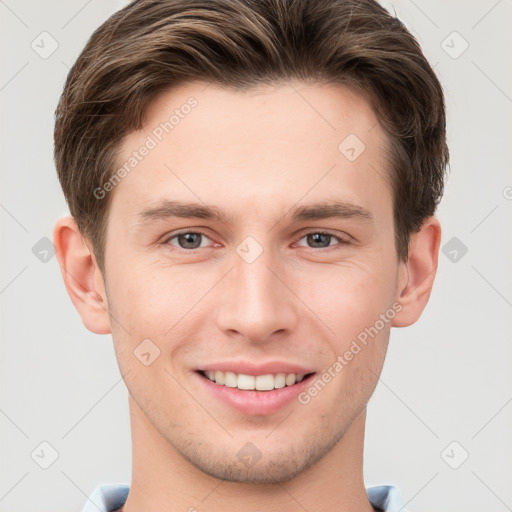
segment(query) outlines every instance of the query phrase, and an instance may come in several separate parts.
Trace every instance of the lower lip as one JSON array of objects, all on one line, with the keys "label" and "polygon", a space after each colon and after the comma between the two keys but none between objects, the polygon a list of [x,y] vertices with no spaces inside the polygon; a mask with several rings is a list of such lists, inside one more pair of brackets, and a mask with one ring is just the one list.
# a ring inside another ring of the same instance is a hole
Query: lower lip
[{"label": "lower lip", "polygon": [[244,390],[216,384],[195,371],[195,374],[206,388],[210,392],[217,398],[234,409],[248,415],[269,415],[283,408],[293,402],[302,391],[309,386],[310,380],[314,375],[313,373],[306,377],[300,382],[293,385],[268,391]]}]

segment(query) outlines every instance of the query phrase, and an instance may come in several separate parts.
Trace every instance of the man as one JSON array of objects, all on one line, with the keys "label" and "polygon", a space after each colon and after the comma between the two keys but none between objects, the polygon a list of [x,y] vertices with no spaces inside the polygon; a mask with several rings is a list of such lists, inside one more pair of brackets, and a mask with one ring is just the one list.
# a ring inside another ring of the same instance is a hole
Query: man
[{"label": "man", "polygon": [[84,510],[121,511],[341,511],[404,510],[404,503],[394,486],[364,487],[362,465],[366,405],[375,388],[384,361],[391,328],[416,323],[428,301],[436,271],[441,229],[434,212],[442,194],[448,157],[445,136],[445,112],[442,88],[414,38],[398,20],[372,0],[215,0],[137,0],[115,14],[94,33],[69,74],[56,114],[55,163],[72,215],[58,221],[53,234],[65,285],[86,327],[97,334],[112,334],[118,364],[129,392],[133,464],[131,485],[98,486]]}]

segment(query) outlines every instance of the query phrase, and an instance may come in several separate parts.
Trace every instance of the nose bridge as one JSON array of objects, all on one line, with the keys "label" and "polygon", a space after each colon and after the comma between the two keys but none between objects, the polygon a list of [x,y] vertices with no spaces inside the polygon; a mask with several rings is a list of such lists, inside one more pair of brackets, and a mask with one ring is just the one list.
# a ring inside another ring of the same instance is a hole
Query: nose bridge
[{"label": "nose bridge", "polygon": [[280,266],[270,250],[259,250],[250,239],[245,247],[243,242],[238,248],[233,260],[233,269],[224,281],[220,299],[219,312],[217,319],[219,327],[225,331],[236,331],[253,342],[265,341],[275,332],[282,330],[292,330],[295,326],[297,319],[296,305],[293,299],[293,295],[283,282],[285,278],[279,270]]}]

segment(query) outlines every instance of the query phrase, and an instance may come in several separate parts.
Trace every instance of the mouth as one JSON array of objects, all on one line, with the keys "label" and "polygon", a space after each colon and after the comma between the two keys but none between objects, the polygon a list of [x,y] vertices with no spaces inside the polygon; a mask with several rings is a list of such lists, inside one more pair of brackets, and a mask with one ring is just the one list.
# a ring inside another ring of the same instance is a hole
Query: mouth
[{"label": "mouth", "polygon": [[309,387],[316,372],[305,366],[277,360],[259,363],[239,360],[240,361],[227,361],[214,363],[199,367],[193,372],[206,396],[205,403],[217,404],[244,415],[255,416],[262,416],[271,415],[291,406],[297,402],[299,394]]},{"label": "mouth", "polygon": [[303,374],[291,373],[279,373],[273,374],[271,373],[259,375],[251,375],[227,371],[197,370],[198,374],[219,386],[224,386],[230,388],[235,388],[246,391],[255,391],[268,392],[288,387],[292,387],[305,380],[309,380],[315,372]]}]

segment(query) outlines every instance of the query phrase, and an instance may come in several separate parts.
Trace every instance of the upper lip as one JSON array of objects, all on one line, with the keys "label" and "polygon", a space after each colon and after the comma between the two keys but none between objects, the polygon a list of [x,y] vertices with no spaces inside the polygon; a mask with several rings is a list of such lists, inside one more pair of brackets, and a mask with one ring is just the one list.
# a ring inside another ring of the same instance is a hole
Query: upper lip
[{"label": "upper lip", "polygon": [[240,374],[256,376],[260,375],[284,373],[289,374],[291,373],[300,375],[304,375],[315,372],[313,370],[297,364],[279,361],[274,361],[258,364],[252,362],[240,361],[227,361],[204,365],[196,369],[206,371],[216,371],[231,372]]}]

